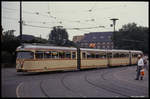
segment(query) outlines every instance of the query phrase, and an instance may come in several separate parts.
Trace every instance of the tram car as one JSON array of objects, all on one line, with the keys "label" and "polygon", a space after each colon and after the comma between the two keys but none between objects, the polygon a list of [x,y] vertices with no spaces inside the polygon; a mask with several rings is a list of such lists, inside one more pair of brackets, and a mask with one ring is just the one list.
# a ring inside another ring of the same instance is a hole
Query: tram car
[{"label": "tram car", "polygon": [[111,49],[113,50],[96,49],[84,48],[64,47],[52,46],[36,45],[28,44],[24,44],[16,48],[17,55],[16,60],[16,68],[17,72],[44,72],[48,71],[67,70],[77,70],[95,68],[104,68],[118,66],[132,65],[136,64],[137,60],[137,56],[140,54],[142,54],[142,51],[126,50],[117,50]]}]

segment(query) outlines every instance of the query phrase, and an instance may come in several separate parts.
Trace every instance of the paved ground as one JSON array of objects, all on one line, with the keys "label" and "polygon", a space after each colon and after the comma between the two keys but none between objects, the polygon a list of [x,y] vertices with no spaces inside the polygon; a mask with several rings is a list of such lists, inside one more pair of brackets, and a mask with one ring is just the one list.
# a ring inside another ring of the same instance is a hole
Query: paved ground
[{"label": "paved ground", "polygon": [[134,80],[136,76],[136,66],[128,67],[130,66],[127,67],[121,67],[105,69],[96,69],[80,71],[59,72],[38,73],[29,74],[23,73],[17,73],[15,69],[13,68],[8,68],[2,69],[2,97],[149,97],[148,83],[149,81],[148,76],[148,72],[146,69],[145,72],[144,80]]}]

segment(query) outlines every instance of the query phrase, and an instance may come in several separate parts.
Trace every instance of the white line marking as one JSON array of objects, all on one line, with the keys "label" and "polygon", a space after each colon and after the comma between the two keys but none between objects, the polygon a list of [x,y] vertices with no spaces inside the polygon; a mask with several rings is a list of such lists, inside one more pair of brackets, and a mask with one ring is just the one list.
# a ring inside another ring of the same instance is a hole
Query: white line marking
[{"label": "white line marking", "polygon": [[22,81],[17,87],[16,89],[16,93],[17,97],[21,97],[19,95],[19,89],[23,83]]}]

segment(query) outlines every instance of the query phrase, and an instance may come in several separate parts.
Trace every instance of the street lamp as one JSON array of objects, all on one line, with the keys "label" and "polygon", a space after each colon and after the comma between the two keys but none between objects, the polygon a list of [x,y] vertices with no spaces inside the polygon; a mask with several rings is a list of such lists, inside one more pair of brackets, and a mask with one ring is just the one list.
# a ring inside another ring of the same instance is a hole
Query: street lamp
[{"label": "street lamp", "polygon": [[116,18],[111,18],[113,19],[109,19],[113,21],[114,31],[112,37],[113,45],[114,43],[114,38],[115,30],[116,20],[120,20]]}]

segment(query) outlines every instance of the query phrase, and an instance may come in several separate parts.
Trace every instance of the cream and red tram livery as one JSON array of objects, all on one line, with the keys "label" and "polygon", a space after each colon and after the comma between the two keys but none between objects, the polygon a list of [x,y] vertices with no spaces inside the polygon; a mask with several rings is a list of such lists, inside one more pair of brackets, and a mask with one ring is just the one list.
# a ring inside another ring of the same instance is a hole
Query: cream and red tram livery
[{"label": "cream and red tram livery", "polygon": [[16,64],[16,68],[18,72],[42,72],[48,71],[67,70],[77,70],[91,68],[102,68],[116,66],[131,65],[136,64],[138,54],[142,54],[142,52],[141,51],[125,50],[108,50],[96,49],[78,48],[80,49],[69,47],[65,47],[49,46],[33,45],[27,44],[25,45],[20,46],[16,49],[17,53]]}]

